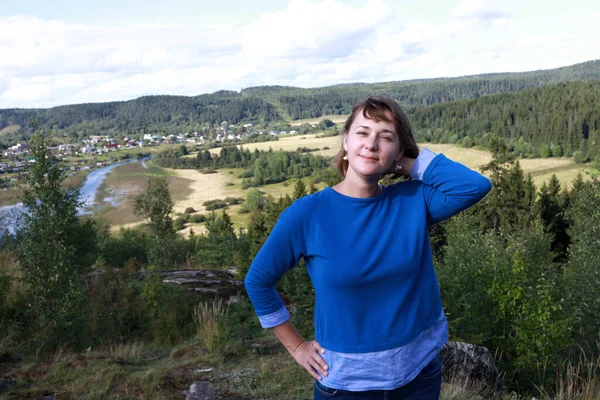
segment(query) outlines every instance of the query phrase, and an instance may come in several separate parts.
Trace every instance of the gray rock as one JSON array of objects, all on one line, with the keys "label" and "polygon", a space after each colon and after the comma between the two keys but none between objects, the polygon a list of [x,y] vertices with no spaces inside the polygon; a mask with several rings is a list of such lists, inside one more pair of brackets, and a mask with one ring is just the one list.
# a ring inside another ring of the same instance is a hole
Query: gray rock
[{"label": "gray rock", "polygon": [[448,342],[440,352],[440,358],[441,358],[445,376],[450,380],[458,380],[468,382],[479,382],[490,388],[498,389],[501,385],[492,355],[486,347],[460,342]]},{"label": "gray rock", "polygon": [[186,400],[214,400],[216,397],[214,388],[210,382],[202,381],[197,381],[192,384],[189,389],[186,393]]}]

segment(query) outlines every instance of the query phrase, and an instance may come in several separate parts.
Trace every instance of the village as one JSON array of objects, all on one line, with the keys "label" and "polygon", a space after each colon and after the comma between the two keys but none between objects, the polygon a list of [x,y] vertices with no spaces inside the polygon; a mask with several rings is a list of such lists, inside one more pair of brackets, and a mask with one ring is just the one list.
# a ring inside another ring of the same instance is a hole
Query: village
[{"label": "village", "polygon": [[[86,171],[98,168],[138,156],[147,156],[154,151],[159,151],[170,145],[184,145],[188,147],[197,148],[201,146],[217,147],[227,143],[234,144],[247,141],[249,137],[264,135],[274,136],[298,134],[296,130],[284,131],[264,131],[252,130],[253,124],[249,123],[240,126],[230,125],[227,121],[223,121],[219,128],[202,132],[162,135],[152,134],[144,134],[137,137],[126,136],[119,140],[107,135],[93,135],[77,144],[66,143],[49,147],[50,151],[60,160],[64,161],[66,176],[72,176],[81,171]],[[6,190],[13,185],[17,185],[25,179],[30,164],[35,162],[34,158],[30,156],[30,146],[26,143],[18,143],[0,152],[0,189]]]}]

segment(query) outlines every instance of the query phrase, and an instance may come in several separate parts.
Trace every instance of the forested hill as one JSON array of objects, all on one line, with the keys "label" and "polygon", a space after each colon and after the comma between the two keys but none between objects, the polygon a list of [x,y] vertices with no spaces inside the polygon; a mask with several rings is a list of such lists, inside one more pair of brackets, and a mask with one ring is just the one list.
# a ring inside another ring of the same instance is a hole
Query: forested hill
[{"label": "forested hill", "polygon": [[58,135],[79,139],[86,136],[102,134],[118,136],[143,133],[179,133],[183,130],[189,131],[202,129],[203,124],[219,124],[223,121],[234,123],[245,121],[259,121],[270,122],[282,119],[275,106],[257,97],[244,96],[236,92],[228,91],[220,91],[210,94],[192,97],[180,96],[147,96],[124,102],[95,103],[61,106],[48,109],[8,109],[0,110],[0,130],[11,125],[27,126],[34,117],[45,129],[53,129]]},{"label": "forested hill", "polygon": [[600,60],[596,60],[561,68],[529,72],[489,74],[450,78],[406,81],[366,84],[349,84],[310,89],[277,86],[249,88],[242,91],[246,95],[260,97],[273,103],[279,104],[281,111],[292,119],[315,118],[324,115],[348,114],[356,101],[373,94],[383,94],[391,96],[408,106],[424,106],[451,101],[476,98],[493,94],[514,92],[549,84],[600,79]]},{"label": "forested hill", "polygon": [[[26,138],[29,133],[26,128],[34,117],[45,129],[53,129],[57,135],[77,140],[90,135],[105,134],[117,137],[143,133],[177,133],[202,130],[204,126],[218,124],[225,120],[232,124],[249,123],[262,125],[285,120],[336,114],[347,114],[358,99],[374,94],[385,94],[395,98],[408,105],[413,113],[415,108],[465,99],[475,99],[499,93],[515,92],[556,83],[600,80],[600,59],[559,69],[521,73],[490,74],[456,78],[406,81],[369,84],[349,84],[310,89],[275,86],[267,86],[244,89],[240,92],[222,91],[193,97],[179,96],[146,96],[131,101],[83,104],[56,107],[48,109],[0,109],[0,131],[7,127],[21,127],[17,133],[1,136],[4,147],[14,141]],[[513,101],[506,97],[501,97],[493,101]],[[546,92],[541,89],[538,96],[544,96]],[[458,135],[462,135],[461,130],[455,130]]]},{"label": "forested hill", "polygon": [[488,148],[490,137],[495,136],[505,138],[510,149],[522,156],[539,156],[543,157],[569,155],[579,151],[580,163],[600,155],[600,81],[584,82],[580,81],[550,85],[518,92],[488,96],[477,99],[464,100],[416,108],[409,110],[410,118],[418,133],[418,140],[448,143],[459,143],[468,147],[479,144]]}]

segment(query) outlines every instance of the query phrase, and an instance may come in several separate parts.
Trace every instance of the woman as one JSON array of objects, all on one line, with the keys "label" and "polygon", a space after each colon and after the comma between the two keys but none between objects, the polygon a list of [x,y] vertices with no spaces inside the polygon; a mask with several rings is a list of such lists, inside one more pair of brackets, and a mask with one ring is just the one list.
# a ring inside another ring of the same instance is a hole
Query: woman
[{"label": "woman", "polygon": [[[427,228],[475,204],[492,188],[489,180],[480,174],[426,149],[420,154],[407,116],[396,102],[386,97],[372,97],[355,105],[345,125],[341,150],[336,159],[336,166],[344,178],[339,184],[298,200],[283,213],[266,242],[255,258],[245,279],[247,291],[263,327],[271,328],[296,361],[315,378],[314,398],[375,399],[439,399],[441,380],[441,364],[438,353],[449,337],[433,263]],[[275,283],[303,257],[315,290],[315,340],[309,341],[302,338],[291,324],[288,313],[274,287]],[[387,173],[400,174],[412,179],[385,187],[377,182]]]}]

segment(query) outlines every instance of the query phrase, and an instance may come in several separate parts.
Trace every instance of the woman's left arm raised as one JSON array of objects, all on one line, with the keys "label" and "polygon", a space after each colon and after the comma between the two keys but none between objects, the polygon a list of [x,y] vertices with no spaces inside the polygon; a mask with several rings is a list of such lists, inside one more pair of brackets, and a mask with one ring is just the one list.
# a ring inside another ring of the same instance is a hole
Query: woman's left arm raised
[{"label": "woman's left arm raised", "polygon": [[491,182],[483,175],[459,163],[446,158],[443,154],[436,154],[427,149],[423,149],[416,160],[402,157],[399,162],[402,167],[402,171],[410,171],[410,175],[413,179],[422,181],[424,185],[423,189],[424,199],[428,213],[428,225],[432,225],[450,217],[472,206],[482,199],[491,189]]}]

